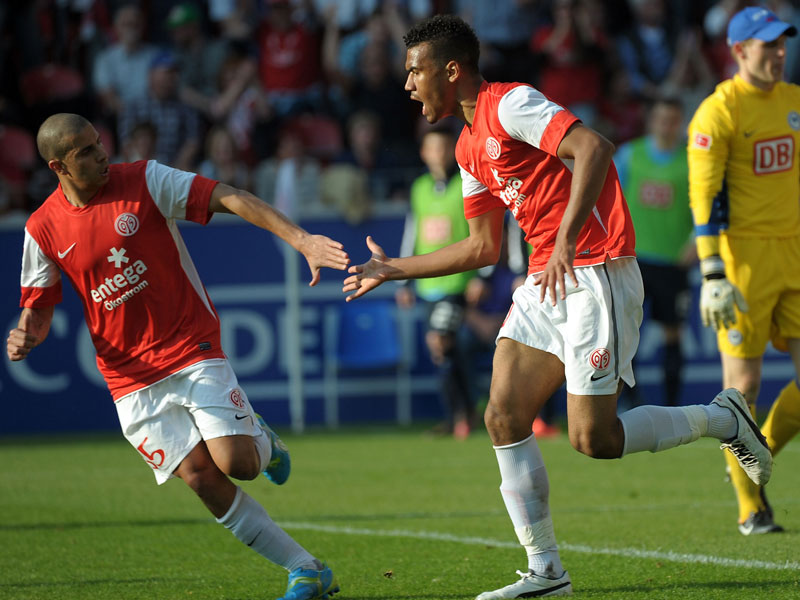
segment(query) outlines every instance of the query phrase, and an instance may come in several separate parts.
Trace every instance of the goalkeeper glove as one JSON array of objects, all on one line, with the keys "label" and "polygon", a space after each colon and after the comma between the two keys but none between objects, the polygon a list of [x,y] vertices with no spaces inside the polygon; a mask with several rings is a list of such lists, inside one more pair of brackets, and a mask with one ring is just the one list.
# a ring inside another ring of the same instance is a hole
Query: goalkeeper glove
[{"label": "goalkeeper glove", "polygon": [[742,294],[738,288],[727,280],[724,270],[724,263],[719,256],[712,256],[702,260],[700,266],[703,277],[700,299],[700,309],[703,325],[707,327],[712,326],[717,330],[721,327],[726,328],[736,323],[735,306],[741,312],[748,312],[748,306]]}]

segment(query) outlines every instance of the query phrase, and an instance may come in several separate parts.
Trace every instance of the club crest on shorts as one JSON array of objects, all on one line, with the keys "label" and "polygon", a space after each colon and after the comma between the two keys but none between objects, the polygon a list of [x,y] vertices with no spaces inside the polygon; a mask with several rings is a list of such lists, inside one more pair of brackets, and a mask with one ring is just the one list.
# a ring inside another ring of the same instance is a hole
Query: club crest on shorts
[{"label": "club crest on shorts", "polygon": [[129,213],[122,213],[116,218],[114,226],[117,233],[127,237],[134,235],[139,230],[139,221],[135,214]]},{"label": "club crest on shorts", "polygon": [[230,399],[233,405],[239,408],[244,408],[244,401],[242,397],[241,392],[237,387],[230,392]]},{"label": "club crest on shorts", "polygon": [[589,364],[593,369],[601,371],[607,369],[610,363],[611,355],[608,349],[604,348],[598,348],[593,350],[589,356]]},{"label": "club crest on shorts", "polygon": [[728,340],[731,345],[737,346],[741,344],[743,340],[743,335],[739,330],[735,329],[729,329],[727,333]]},{"label": "club crest on shorts", "polygon": [[489,136],[486,140],[485,146],[487,154],[491,159],[496,159],[500,157],[501,151],[501,147],[500,142],[493,137]]}]

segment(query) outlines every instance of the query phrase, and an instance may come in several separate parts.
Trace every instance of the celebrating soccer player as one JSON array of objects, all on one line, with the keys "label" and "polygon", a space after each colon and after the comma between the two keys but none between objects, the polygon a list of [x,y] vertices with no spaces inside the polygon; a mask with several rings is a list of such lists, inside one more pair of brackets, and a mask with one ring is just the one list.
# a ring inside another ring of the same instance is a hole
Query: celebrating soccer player
[{"label": "celebrating soccer player", "polygon": [[548,504],[550,482],[531,425],[544,402],[566,381],[570,441],[577,450],[595,458],[617,458],[637,451],[660,451],[710,435],[730,446],[754,481],[764,483],[771,473],[771,455],[738,390],[724,390],[708,405],[680,407],[640,406],[617,418],[616,403],[623,382],[634,385],[631,361],[637,348],[644,290],[634,254],[633,227],[612,161],[613,145],[528,84],[485,82],[478,71],[479,43],[472,29],[458,17],[439,15],[415,25],[406,35],[408,77],[405,86],[431,124],[451,114],[465,122],[456,150],[470,236],[426,255],[401,258],[388,258],[374,239],[366,238],[372,257],[366,264],[350,267],[343,289],[351,302],[387,280],[436,276],[480,268],[498,261],[505,210],[511,210],[533,248],[526,283],[517,290],[496,344],[489,404],[484,419],[494,446],[502,479],[500,490],[518,537],[528,556],[528,567],[519,580],[505,587],[478,595],[479,600],[572,594],[571,580],[560,559]]}]

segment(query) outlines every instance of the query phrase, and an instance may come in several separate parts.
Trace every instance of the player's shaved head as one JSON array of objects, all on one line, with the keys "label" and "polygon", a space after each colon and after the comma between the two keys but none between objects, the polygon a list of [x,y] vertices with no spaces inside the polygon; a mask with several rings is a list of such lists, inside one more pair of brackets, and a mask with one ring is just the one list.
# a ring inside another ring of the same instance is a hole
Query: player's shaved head
[{"label": "player's shaved head", "polygon": [[51,160],[62,160],[73,146],[73,139],[91,124],[87,119],[79,115],[70,113],[57,113],[47,118],[40,127],[37,134],[37,147],[40,155],[47,163]]}]

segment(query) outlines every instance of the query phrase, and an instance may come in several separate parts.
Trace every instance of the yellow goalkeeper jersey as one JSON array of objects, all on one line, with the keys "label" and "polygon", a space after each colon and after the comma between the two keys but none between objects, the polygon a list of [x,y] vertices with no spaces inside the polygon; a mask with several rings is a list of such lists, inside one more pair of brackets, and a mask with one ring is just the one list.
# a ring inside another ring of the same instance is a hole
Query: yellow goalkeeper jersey
[{"label": "yellow goalkeeper jersey", "polygon": [[739,237],[788,237],[800,234],[800,167],[798,159],[800,144],[800,86],[779,81],[771,91],[764,91],[746,82],[737,75],[717,85],[714,93],[703,101],[689,125],[688,138],[689,192],[697,239],[698,254],[701,259],[719,253],[718,236],[722,232]]}]

